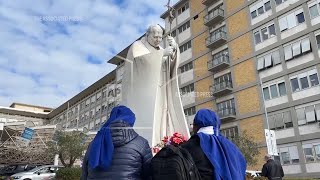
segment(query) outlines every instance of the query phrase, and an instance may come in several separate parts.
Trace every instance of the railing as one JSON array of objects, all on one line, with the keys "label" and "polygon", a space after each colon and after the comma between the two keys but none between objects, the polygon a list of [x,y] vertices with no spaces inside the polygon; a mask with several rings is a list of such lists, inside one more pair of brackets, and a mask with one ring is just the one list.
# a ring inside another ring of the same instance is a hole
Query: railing
[{"label": "railing", "polygon": [[223,55],[225,54],[221,55],[220,57],[216,58],[213,59],[208,61],[208,69],[210,69],[219,65],[223,63],[227,63],[228,64],[230,63],[229,56],[227,55]]},{"label": "railing", "polygon": [[227,39],[227,33],[223,31],[218,30],[218,32],[214,32],[210,34],[208,38],[206,38],[206,44],[207,46],[213,43],[214,42],[215,42],[220,39],[223,38]]},{"label": "railing", "polygon": [[218,8],[212,11],[208,11],[210,12],[205,16],[204,17],[204,22],[207,23],[213,19],[218,16],[224,16],[224,10],[220,8]]},{"label": "railing", "polygon": [[233,82],[228,81],[230,82],[225,82],[214,84],[215,85],[211,86],[212,90],[213,93],[224,90],[228,88],[233,88],[232,83]]},{"label": "railing", "polygon": [[227,108],[218,110],[218,114],[220,118],[222,118],[230,116],[235,116],[236,114],[235,108],[231,107]]}]

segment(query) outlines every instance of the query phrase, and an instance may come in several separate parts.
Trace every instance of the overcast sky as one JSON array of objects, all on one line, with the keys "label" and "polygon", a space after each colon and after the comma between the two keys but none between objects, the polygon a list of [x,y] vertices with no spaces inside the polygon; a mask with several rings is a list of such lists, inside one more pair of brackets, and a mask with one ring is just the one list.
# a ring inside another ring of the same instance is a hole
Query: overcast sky
[{"label": "overcast sky", "polygon": [[[166,10],[164,6],[168,0],[52,0],[0,0],[0,106],[9,106],[12,102],[16,102],[53,107],[57,107],[114,69],[115,65],[107,64],[107,60],[129,45],[144,33],[148,25],[155,23],[165,24],[159,16]],[[172,5],[179,0],[173,0]]]}]

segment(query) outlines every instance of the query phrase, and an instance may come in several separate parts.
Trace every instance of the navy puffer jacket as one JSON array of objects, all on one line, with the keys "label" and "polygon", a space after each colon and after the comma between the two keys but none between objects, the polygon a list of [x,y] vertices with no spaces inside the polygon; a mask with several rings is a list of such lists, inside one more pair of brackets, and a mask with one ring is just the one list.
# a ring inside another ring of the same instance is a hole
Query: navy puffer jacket
[{"label": "navy puffer jacket", "polygon": [[84,158],[82,168],[82,173],[81,180],[129,180],[140,180],[149,179],[151,176],[149,168],[152,157],[151,149],[148,144],[147,140],[137,134],[126,122],[122,121],[116,121],[110,124],[110,128],[114,128],[111,131],[114,147],[114,151],[112,165],[105,171],[98,169],[90,169],[88,165],[88,154],[87,152]]}]

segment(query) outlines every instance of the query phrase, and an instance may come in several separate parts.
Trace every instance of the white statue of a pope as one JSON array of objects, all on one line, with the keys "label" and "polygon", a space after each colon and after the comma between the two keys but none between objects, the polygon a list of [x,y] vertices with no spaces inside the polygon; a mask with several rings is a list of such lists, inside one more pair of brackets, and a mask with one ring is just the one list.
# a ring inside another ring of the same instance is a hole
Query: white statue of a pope
[{"label": "white statue of a pope", "polygon": [[171,36],[167,36],[168,47],[164,49],[160,46],[164,32],[162,28],[158,25],[151,25],[142,39],[137,41],[132,44],[128,52],[124,67],[124,73],[122,81],[122,104],[132,109],[132,110],[136,115],[135,130],[142,136],[146,138],[151,146],[154,146],[159,143],[164,136],[169,136],[176,132],[180,133],[187,137],[190,137],[188,126],[185,117],[180,97],[177,74],[177,70],[179,63],[179,59],[180,53],[174,40]]}]

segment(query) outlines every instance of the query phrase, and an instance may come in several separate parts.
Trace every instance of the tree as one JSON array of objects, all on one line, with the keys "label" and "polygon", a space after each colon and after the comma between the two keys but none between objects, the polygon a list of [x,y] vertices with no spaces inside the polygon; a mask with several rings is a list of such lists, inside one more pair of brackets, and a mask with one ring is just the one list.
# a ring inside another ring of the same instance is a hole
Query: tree
[{"label": "tree", "polygon": [[65,132],[60,131],[55,134],[54,140],[57,142],[50,142],[48,145],[48,149],[49,153],[54,154],[58,154],[61,162],[65,167],[72,167],[76,159],[80,158],[81,157],[83,152],[86,148],[86,146],[84,142],[86,137],[86,135],[79,131]]},{"label": "tree", "polygon": [[257,159],[256,157],[260,154],[259,147],[258,149],[259,144],[254,141],[253,142],[253,137],[249,136],[245,131],[240,135],[238,135],[233,138],[232,139],[232,140],[238,147],[242,153],[245,158],[247,162],[247,164],[252,166],[257,164]]}]

